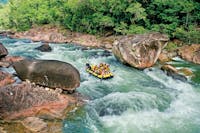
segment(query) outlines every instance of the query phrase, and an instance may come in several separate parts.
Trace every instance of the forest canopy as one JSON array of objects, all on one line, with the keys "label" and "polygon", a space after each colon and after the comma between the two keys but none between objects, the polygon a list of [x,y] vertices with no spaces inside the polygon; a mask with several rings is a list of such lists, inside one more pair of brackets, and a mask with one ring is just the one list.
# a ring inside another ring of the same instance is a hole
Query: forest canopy
[{"label": "forest canopy", "polygon": [[109,32],[110,33],[118,35],[136,34],[149,32],[150,31],[156,31],[168,34],[172,38],[177,38],[182,40],[188,43],[200,43],[200,3],[196,0],[11,0],[5,5],[0,5],[0,27],[9,28],[13,28],[19,31],[29,30],[33,25],[37,25],[52,24],[64,26],[68,30],[93,34],[98,34],[102,35]]}]

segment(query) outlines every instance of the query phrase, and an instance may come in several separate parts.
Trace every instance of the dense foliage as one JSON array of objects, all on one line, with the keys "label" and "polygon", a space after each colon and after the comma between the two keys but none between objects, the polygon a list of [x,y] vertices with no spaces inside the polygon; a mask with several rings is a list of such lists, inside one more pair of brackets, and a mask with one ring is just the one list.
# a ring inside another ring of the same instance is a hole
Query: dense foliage
[{"label": "dense foliage", "polygon": [[[167,33],[171,38],[178,38],[186,42],[196,43],[200,43],[200,31],[199,27],[200,19],[200,3],[196,0],[10,0],[8,5],[9,5],[9,11],[10,12],[6,11],[7,15],[3,15],[0,11],[0,17],[8,17],[9,21],[5,18],[1,18],[0,25],[3,25],[4,27],[15,28],[18,30],[26,30],[30,28],[34,25],[53,24],[58,24],[64,26],[68,29],[73,31],[84,32],[94,34],[104,34],[108,32],[115,34],[131,34],[144,33],[150,31],[158,31],[163,33]],[[8,6],[3,7],[0,6],[0,10],[7,10]]]}]

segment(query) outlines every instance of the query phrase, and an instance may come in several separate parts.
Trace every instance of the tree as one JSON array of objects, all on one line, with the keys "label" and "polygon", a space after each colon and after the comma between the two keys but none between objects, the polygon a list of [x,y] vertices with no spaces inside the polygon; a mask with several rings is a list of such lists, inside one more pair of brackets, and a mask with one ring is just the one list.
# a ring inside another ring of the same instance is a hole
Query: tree
[{"label": "tree", "polygon": [[[7,25],[18,30],[26,30],[30,28],[34,25],[53,24],[58,24],[63,26],[73,31],[84,32],[92,34],[100,34],[102,35],[107,32],[115,34],[124,34],[122,35],[144,33],[150,31],[156,31],[168,34],[172,38],[178,38],[185,41],[190,42],[200,42],[199,35],[200,11],[200,3],[196,0],[127,0],[33,0],[10,0],[8,5],[2,8],[0,14],[1,20],[0,25],[4,27]],[[4,18],[7,17],[8,19]]]}]

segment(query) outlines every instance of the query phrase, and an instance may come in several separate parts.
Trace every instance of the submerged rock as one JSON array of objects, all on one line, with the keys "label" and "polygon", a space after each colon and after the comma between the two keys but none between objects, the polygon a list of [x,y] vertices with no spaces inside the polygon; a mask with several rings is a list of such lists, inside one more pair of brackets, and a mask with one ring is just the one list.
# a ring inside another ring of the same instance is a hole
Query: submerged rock
[{"label": "submerged rock", "polygon": [[0,58],[4,57],[8,55],[8,51],[7,50],[1,42],[0,45]]},{"label": "submerged rock", "polygon": [[182,73],[186,76],[194,76],[192,70],[191,70],[187,68],[182,68],[177,71],[180,73]]},{"label": "submerged rock", "polygon": [[167,36],[159,33],[153,33],[149,34],[139,35],[125,36],[123,37],[117,41],[116,40],[112,50],[114,54],[119,60],[125,64],[128,64],[134,67],[141,69],[147,68],[152,66],[157,60],[163,48],[166,46],[169,39]]},{"label": "submerged rock", "polygon": [[161,67],[161,71],[162,70],[166,72],[168,76],[172,77],[174,79],[180,80],[184,82],[187,81],[187,77],[183,75],[178,73],[178,70],[174,67],[170,65],[164,65]]},{"label": "submerged rock", "polygon": [[51,52],[52,50],[52,48],[48,45],[50,44],[46,43],[42,45],[36,48],[34,48],[42,52]]},{"label": "submerged rock", "polygon": [[17,74],[21,80],[28,80],[35,83],[39,85],[46,86],[52,88],[60,88],[64,90],[70,91],[74,91],[80,84],[80,75],[78,71],[75,67],[68,63],[54,60],[30,60],[26,59],[21,61],[13,63],[14,70],[15,69],[17,73]]},{"label": "submerged rock", "polygon": [[178,53],[180,57],[188,61],[198,64],[200,64],[200,44],[194,44],[190,45],[186,45],[180,48],[179,49]]}]

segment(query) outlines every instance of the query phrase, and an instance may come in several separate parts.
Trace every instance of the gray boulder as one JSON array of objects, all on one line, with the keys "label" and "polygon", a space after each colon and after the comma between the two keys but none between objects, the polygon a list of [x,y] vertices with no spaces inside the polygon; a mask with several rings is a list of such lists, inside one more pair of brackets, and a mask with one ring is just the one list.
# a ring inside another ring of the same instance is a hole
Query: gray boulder
[{"label": "gray boulder", "polygon": [[80,75],[78,70],[70,64],[69,63],[53,60],[30,60],[26,59],[21,61],[13,63],[14,70],[15,69],[18,76],[21,80],[28,80],[35,83],[39,85],[46,86],[52,88],[60,88],[67,91],[72,92],[80,85]]},{"label": "gray boulder", "polygon": [[163,48],[166,46],[169,39],[166,35],[158,33],[148,33],[150,34],[136,35],[124,36],[114,42],[114,45],[112,50],[117,59],[119,59],[122,63],[127,64],[136,68],[142,69],[150,67],[156,62]]}]

